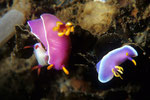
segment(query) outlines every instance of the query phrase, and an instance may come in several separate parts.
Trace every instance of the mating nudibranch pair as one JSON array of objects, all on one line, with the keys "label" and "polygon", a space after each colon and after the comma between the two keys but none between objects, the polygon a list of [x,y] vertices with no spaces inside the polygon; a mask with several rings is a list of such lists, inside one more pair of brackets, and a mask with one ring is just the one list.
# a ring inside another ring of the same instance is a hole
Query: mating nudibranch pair
[{"label": "mating nudibranch pair", "polygon": [[[34,45],[34,52],[36,57],[39,64],[39,65],[32,68],[33,69],[38,69],[38,73],[40,73],[40,69],[42,66],[49,65],[47,68],[49,71],[51,68],[55,68],[57,70],[63,70],[68,76],[69,72],[65,66],[66,66],[68,62],[69,56],[71,49],[71,42],[69,36],[70,32],[73,32],[74,30],[74,28],[71,22],[66,23],[66,24],[64,23],[55,16],[51,14],[43,14],[39,17],[41,17],[41,19],[31,20],[33,21],[28,21],[28,25],[29,25],[31,29],[31,33],[37,37],[41,42]],[[43,43],[43,47],[42,45]]]},{"label": "mating nudibranch pair", "polygon": [[109,81],[114,77],[112,76],[121,77],[119,78],[123,79],[121,76],[122,73],[123,75],[123,68],[120,66],[119,65],[125,61],[128,60],[132,61],[135,66],[136,66],[136,61],[130,57],[134,57],[138,56],[138,54],[136,50],[132,47],[128,45],[126,45],[124,46],[111,51],[104,56],[97,64],[96,66],[98,74],[98,78],[100,82],[105,83]]}]

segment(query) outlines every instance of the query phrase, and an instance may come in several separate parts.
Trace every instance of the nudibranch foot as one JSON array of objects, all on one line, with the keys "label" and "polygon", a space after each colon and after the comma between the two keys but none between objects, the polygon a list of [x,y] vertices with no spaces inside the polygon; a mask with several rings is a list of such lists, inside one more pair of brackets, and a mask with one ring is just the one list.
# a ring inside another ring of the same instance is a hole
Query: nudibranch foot
[{"label": "nudibranch foot", "polygon": [[116,67],[112,69],[112,71],[115,77],[121,77],[119,78],[123,79],[120,74],[123,74],[123,68],[120,66],[114,66]]},{"label": "nudibranch foot", "polygon": [[47,70],[50,70],[54,65],[55,64],[50,64],[47,68]]},{"label": "nudibranch foot", "polygon": [[62,69],[66,75],[69,75],[69,71],[64,67],[66,66],[62,66]]},{"label": "nudibranch foot", "polygon": [[132,61],[135,66],[136,66],[136,62],[133,58],[129,56],[128,55],[130,54],[126,53],[126,57],[127,55],[128,57],[128,60]]},{"label": "nudibranch foot", "polygon": [[56,27],[53,28],[53,31],[58,31],[58,36],[60,36],[60,37],[64,35],[69,36],[70,34],[70,32],[74,32],[74,28],[71,22],[68,22],[65,24],[59,21],[56,22]]}]

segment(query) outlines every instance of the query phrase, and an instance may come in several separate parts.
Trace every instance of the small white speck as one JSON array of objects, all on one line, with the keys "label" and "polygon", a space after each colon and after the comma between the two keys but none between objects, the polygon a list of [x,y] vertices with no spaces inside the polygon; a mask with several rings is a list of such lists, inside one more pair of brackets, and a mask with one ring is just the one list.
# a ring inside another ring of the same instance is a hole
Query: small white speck
[{"label": "small white speck", "polygon": [[143,55],[146,55],[146,52],[143,52]]}]

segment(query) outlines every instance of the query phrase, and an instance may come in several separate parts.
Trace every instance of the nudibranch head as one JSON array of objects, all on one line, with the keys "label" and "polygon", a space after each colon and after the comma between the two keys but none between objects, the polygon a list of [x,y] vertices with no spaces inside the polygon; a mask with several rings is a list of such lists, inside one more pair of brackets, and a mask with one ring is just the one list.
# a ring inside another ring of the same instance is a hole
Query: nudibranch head
[{"label": "nudibranch head", "polygon": [[40,19],[32,20],[34,21],[28,21],[28,23],[31,29],[31,33],[34,35],[41,41],[45,48],[48,56],[48,61],[46,62],[50,65],[47,68],[48,70],[52,68],[54,68],[58,70],[62,70],[67,74],[69,74],[68,70],[65,67],[67,64],[71,48],[71,42],[69,36],[70,32],[73,32],[74,30],[74,28],[71,22],[66,23],[66,24],[59,19],[55,16],[51,14],[42,14]]},{"label": "nudibranch head", "polygon": [[44,66],[47,65],[48,57],[47,53],[46,52],[41,43],[36,43],[33,48],[34,48],[34,53],[36,58],[38,62],[39,67],[40,66]]},{"label": "nudibranch head", "polygon": [[37,66],[32,67],[32,70],[38,69],[38,76],[40,74],[41,68],[42,67],[47,65],[48,63],[47,64],[48,58],[48,56],[46,51],[42,45],[41,43],[37,43],[35,44],[33,45],[35,46],[25,46],[24,49],[31,48],[35,49],[34,50],[34,53],[37,60],[38,64]]},{"label": "nudibranch head", "polygon": [[105,83],[111,80],[114,76],[119,77],[122,79],[123,79],[120,74],[123,74],[123,68],[120,66],[119,65],[125,61],[128,60],[132,61],[135,66],[136,64],[135,60],[130,57],[134,57],[138,56],[138,54],[136,50],[132,47],[128,45],[125,45],[125,46],[115,49],[106,54],[97,64],[96,66],[98,74],[98,78],[100,82]]}]

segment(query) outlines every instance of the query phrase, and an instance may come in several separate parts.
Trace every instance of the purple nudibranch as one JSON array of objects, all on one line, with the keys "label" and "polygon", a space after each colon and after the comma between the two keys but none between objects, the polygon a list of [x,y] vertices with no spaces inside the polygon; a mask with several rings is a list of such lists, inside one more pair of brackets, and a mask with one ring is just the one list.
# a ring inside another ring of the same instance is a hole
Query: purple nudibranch
[{"label": "purple nudibranch", "polygon": [[123,46],[119,48],[113,50],[108,53],[97,63],[96,67],[98,74],[98,80],[103,83],[105,83],[111,80],[114,76],[119,77],[122,79],[124,79],[121,76],[122,73],[123,75],[123,68],[120,66],[119,65],[126,61],[127,60],[128,60],[132,61],[135,66],[136,66],[136,61],[130,57],[134,57],[138,56],[138,54],[136,50],[132,47],[128,45],[124,45],[126,46]]},{"label": "purple nudibranch", "polygon": [[[42,14],[40,19],[38,19],[30,21],[27,22],[31,29],[31,33],[37,37],[41,42],[45,48],[46,49],[46,53],[48,57],[47,63],[50,65],[46,68],[49,70],[52,68],[55,68],[57,70],[62,70],[67,74],[69,74],[69,71],[64,67],[67,66],[68,61],[71,49],[71,42],[69,36],[70,32],[73,32],[74,30],[74,28],[71,22],[69,22],[65,23],[60,20],[55,16],[51,14]],[[39,58],[38,58],[38,59],[42,60]]]}]

